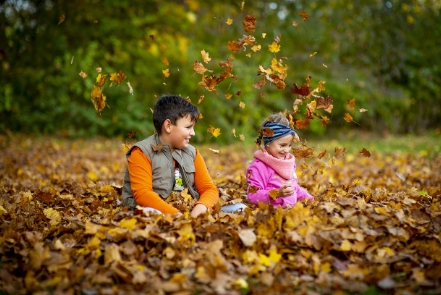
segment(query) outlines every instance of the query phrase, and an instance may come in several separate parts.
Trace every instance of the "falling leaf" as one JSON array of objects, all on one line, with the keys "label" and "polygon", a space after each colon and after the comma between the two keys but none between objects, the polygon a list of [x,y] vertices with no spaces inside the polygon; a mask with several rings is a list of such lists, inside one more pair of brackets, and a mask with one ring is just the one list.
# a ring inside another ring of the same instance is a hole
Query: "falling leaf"
[{"label": "falling leaf", "polygon": [[302,84],[300,88],[294,82],[294,88],[291,88],[291,93],[296,94],[298,94],[305,97],[309,95],[311,91],[310,86],[305,83]]},{"label": "falling leaf", "polygon": [[232,52],[236,52],[240,50],[241,46],[235,41],[228,41],[227,44],[227,49]]},{"label": "falling leaf", "polygon": [[245,1],[242,1],[241,6],[241,11],[243,11],[245,3]]},{"label": "falling leaf", "polygon": [[304,129],[308,127],[310,124],[310,120],[307,118],[303,118],[305,119],[299,119],[295,121],[295,124],[296,128],[300,129]]},{"label": "falling leaf", "polygon": [[206,50],[202,50],[201,53],[203,59],[205,63],[207,63],[212,59],[209,57],[209,53],[207,52],[204,51]]},{"label": "falling leaf", "polygon": [[98,20],[94,20],[94,24],[97,24],[98,22]]},{"label": "falling leaf", "polygon": [[167,66],[169,66],[169,62],[167,58],[163,57],[162,60],[163,63]]},{"label": "falling leaf", "polygon": [[132,146],[130,142],[125,142],[127,143],[123,143],[122,146],[125,154],[126,153],[127,153],[131,146]]},{"label": "falling leaf", "polygon": [[218,137],[221,133],[220,132],[220,128],[214,128],[214,127],[210,125],[210,126],[207,130],[207,132],[212,133],[212,134],[214,137]]},{"label": "falling leaf", "polygon": [[301,16],[303,21],[306,21],[309,17],[309,15],[303,10],[299,12],[300,17]]},{"label": "falling leaf", "polygon": [[132,131],[128,133],[128,137],[131,138],[132,138],[138,133],[136,131]]},{"label": "falling leaf", "polygon": [[270,137],[274,135],[274,130],[270,129],[272,128],[265,127],[261,129],[260,132],[262,135]]},{"label": "falling leaf", "polygon": [[65,16],[66,18],[65,13],[61,13],[63,14],[59,17],[59,20],[58,25],[65,21]]},{"label": "falling leaf", "polygon": [[239,137],[241,141],[244,141],[245,140],[245,136],[242,134],[240,134]]},{"label": "falling leaf", "polygon": [[333,156],[337,157],[335,158],[342,157],[344,156],[346,152],[346,148],[344,147],[335,147],[335,155]]},{"label": "falling leaf", "polygon": [[253,45],[255,46],[251,47],[251,50],[255,52],[262,50],[261,49],[261,45]]},{"label": "falling leaf", "polygon": [[233,94],[225,94],[225,98],[229,100],[230,98],[231,100],[232,95]]},{"label": "falling leaf", "polygon": [[261,89],[266,83],[266,80],[265,79],[261,79],[261,80],[254,84],[253,83],[253,87],[257,89]]},{"label": "falling leaf", "polygon": [[348,113],[345,113],[344,118],[345,121],[347,122],[351,122],[353,121],[353,117]]},{"label": "falling leaf", "polygon": [[102,71],[102,69],[103,68],[100,67],[96,68],[96,72],[99,73],[103,72]]},{"label": "falling leaf", "polygon": [[294,27],[298,26],[298,23],[294,21],[292,24],[292,26],[296,26]]},{"label": "falling leaf", "polygon": [[165,77],[166,78],[168,78],[170,76],[169,69],[164,69],[166,70],[162,70],[163,74]]},{"label": "falling leaf", "polygon": [[235,138],[236,136],[236,130],[233,128],[230,132],[230,134],[233,134]]},{"label": "falling leaf", "polygon": [[233,20],[228,18],[226,22],[226,24],[231,25],[233,22]]},{"label": "falling leaf", "polygon": [[163,151],[164,149],[164,148],[159,142],[156,146],[152,144],[151,145],[151,149],[152,147],[153,151],[157,152],[159,151]]},{"label": "falling leaf", "polygon": [[256,19],[257,18],[249,15],[246,15],[245,18],[246,19],[242,21],[242,23],[244,27],[245,32],[247,32],[251,34],[255,32]]},{"label": "falling leaf", "polygon": [[361,113],[366,112],[369,110],[362,108],[360,108],[359,111]]},{"label": "falling leaf", "polygon": [[332,99],[329,95],[325,98],[321,97],[317,97],[316,99],[317,105],[316,109],[324,109],[326,112],[331,113],[333,108],[333,101]]},{"label": "falling leaf", "polygon": [[203,117],[202,113],[200,113],[198,117],[198,119],[202,119]]},{"label": "falling leaf", "polygon": [[359,152],[365,157],[370,157],[371,155],[371,153],[367,150],[364,148]]},{"label": "falling leaf", "polygon": [[83,79],[87,77],[87,74],[82,71],[81,70],[79,74],[80,76],[80,77],[84,78]]},{"label": "falling leaf", "polygon": [[293,148],[292,151],[296,159],[301,160],[299,159],[310,158],[313,156],[314,149],[313,147],[309,148],[307,146],[303,145],[299,148]]},{"label": "falling leaf", "polygon": [[91,99],[96,111],[100,112],[105,108],[106,104],[106,96],[103,95],[101,89],[94,85],[94,88],[91,93]]},{"label": "falling leaf", "polygon": [[348,106],[349,110],[353,110],[355,106],[355,100],[354,98],[352,99],[348,99]]},{"label": "falling leaf", "polygon": [[122,71],[119,71],[119,73],[116,73],[110,74],[110,81],[112,81],[112,84],[111,82],[110,86],[111,88],[114,81],[118,86],[119,86],[122,81],[125,80],[126,76]]},{"label": "falling leaf", "polygon": [[149,35],[149,36],[153,41],[155,39],[154,35]]},{"label": "falling leaf", "polygon": [[126,82],[129,88],[129,93],[133,95],[133,89],[130,83],[131,82]]},{"label": "falling leaf", "polygon": [[317,54],[317,52],[312,52],[314,53],[310,54],[310,58],[311,57]]},{"label": "falling leaf", "polygon": [[271,45],[267,45],[269,46],[269,51],[275,53],[280,51],[280,48],[281,46],[275,42],[274,41]]},{"label": "falling leaf", "polygon": [[[202,75],[204,72],[209,71],[202,65],[204,64],[197,62],[199,61],[195,61],[193,67],[193,68],[197,73]],[[211,70],[210,72],[212,72]]]},{"label": "falling leaf", "polygon": [[241,102],[239,104],[240,109],[241,108],[245,108],[245,103]]},{"label": "falling leaf", "polygon": [[236,96],[240,96],[241,95],[241,91],[240,90],[236,92]]},{"label": "falling leaf", "polygon": [[322,64],[323,66],[327,68],[328,66],[326,64]]},{"label": "falling leaf", "polygon": [[209,150],[213,152],[215,154],[219,154],[220,152],[220,151],[215,149],[209,148]]},{"label": "falling leaf", "polygon": [[326,150],[324,150],[320,152],[317,157],[320,159],[326,154]]},{"label": "falling leaf", "polygon": [[71,60],[71,64],[73,64],[74,58],[74,56],[72,56]]},{"label": "falling leaf", "polygon": [[198,104],[199,104],[203,101],[204,97],[204,95],[201,95],[198,100]]}]

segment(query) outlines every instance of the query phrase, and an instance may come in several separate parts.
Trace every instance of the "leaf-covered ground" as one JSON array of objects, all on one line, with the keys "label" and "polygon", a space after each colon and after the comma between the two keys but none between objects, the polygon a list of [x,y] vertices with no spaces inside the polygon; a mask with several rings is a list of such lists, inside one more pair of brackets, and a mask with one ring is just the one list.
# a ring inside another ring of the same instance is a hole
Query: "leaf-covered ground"
[{"label": "leaf-covered ground", "polygon": [[[153,214],[148,216],[126,210],[120,206],[120,191],[125,163],[121,141],[104,139],[68,141],[51,138],[32,139],[19,137],[0,137],[0,294],[295,294],[356,294],[360,293],[441,294],[441,173],[441,156],[436,154],[425,157],[405,153],[379,154],[372,150],[369,158],[360,153],[350,154],[339,149],[329,151],[320,159],[318,149],[311,158],[298,160],[298,173],[301,184],[316,196],[316,201],[298,204],[290,209],[269,208],[265,205],[247,210],[241,214],[219,213],[219,206],[211,214],[188,220],[185,214],[178,218]],[[218,155],[206,148],[201,149],[213,178],[222,193],[220,203],[245,201],[244,171],[252,151],[240,146],[220,147]],[[181,199],[173,199],[174,203],[184,212],[190,209]]]}]

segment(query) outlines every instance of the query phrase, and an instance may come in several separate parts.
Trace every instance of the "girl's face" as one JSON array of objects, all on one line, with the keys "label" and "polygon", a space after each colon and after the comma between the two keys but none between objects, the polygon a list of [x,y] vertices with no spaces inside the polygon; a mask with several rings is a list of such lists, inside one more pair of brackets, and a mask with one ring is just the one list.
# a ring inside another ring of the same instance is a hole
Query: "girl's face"
[{"label": "girl's face", "polygon": [[290,151],[292,142],[293,142],[294,136],[290,134],[276,140],[265,146],[266,151],[272,156],[278,159],[284,159],[285,157],[289,152]]}]

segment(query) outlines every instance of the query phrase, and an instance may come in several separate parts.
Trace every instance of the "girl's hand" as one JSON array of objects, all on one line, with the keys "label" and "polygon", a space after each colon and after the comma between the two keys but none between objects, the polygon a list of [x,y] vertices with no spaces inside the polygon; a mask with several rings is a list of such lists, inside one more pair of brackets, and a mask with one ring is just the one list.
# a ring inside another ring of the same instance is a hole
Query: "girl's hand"
[{"label": "girl's hand", "polygon": [[279,196],[288,196],[293,194],[294,193],[294,189],[292,187],[290,183],[289,184],[285,184],[280,188],[279,188],[278,192],[279,190]]},{"label": "girl's hand", "polygon": [[196,204],[192,210],[190,214],[190,217],[195,218],[201,214],[206,212],[208,210],[206,206],[202,204]]}]

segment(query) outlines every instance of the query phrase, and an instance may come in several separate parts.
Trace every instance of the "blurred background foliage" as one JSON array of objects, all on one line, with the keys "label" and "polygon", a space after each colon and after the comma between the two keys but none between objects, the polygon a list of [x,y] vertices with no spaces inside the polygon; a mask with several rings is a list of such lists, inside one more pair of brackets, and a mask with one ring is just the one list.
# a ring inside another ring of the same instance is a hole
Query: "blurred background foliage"
[{"label": "blurred background foliage", "polygon": [[[79,0],[75,1],[20,0],[0,2],[0,133],[53,134],[71,137],[110,136],[127,137],[127,132],[136,131],[138,140],[154,132],[151,109],[159,95],[171,93],[189,97],[201,110],[203,118],[198,121],[196,141],[223,143],[239,142],[239,134],[244,134],[247,142],[253,142],[260,122],[273,111],[291,110],[296,96],[290,92],[294,82],[300,86],[308,75],[312,77],[311,84],[315,88],[320,80],[326,81],[322,96],[332,95],[334,106],[330,124],[323,128],[316,119],[307,129],[300,131],[301,136],[324,136],[353,129],[395,134],[408,133],[417,134],[439,128],[441,121],[441,2],[437,0],[362,0],[354,2],[341,0],[217,1],[184,0],[166,1],[117,1]],[[99,66],[105,75],[121,71],[128,77],[120,86],[103,86],[108,106],[100,112],[96,111],[90,99]],[[192,68],[196,59],[217,76],[224,70],[218,64],[228,59],[234,63],[232,74],[238,79],[227,79],[217,87],[217,95],[198,85],[202,78]],[[288,65],[285,89],[281,90],[268,83],[260,90],[252,86],[262,78],[258,74],[259,64],[268,69],[274,56]],[[235,53],[228,51],[226,43],[247,35],[241,22],[247,13],[257,18],[254,36],[263,49],[255,53],[248,48]],[[268,46],[278,35],[282,49],[276,53],[268,52]],[[206,131],[210,125],[221,129],[221,135],[216,138]],[[201,49],[209,53],[211,60],[208,64],[202,62]],[[345,122],[343,118],[348,111],[358,124]],[[354,111],[347,109],[347,99],[356,99]],[[310,16],[305,22],[298,13],[303,10]],[[84,79],[79,76],[80,70],[89,75]],[[170,77],[163,76],[164,69],[169,69]],[[128,80],[133,88],[133,94],[129,93]],[[234,127],[237,137],[229,133]],[[358,112],[360,108],[368,109],[365,113]],[[234,20],[230,26],[226,23],[228,19]],[[164,58],[169,61],[169,66],[163,63]],[[59,23],[63,13],[66,19]],[[230,100],[224,94],[233,94]],[[245,102],[245,109],[238,105]]]}]

